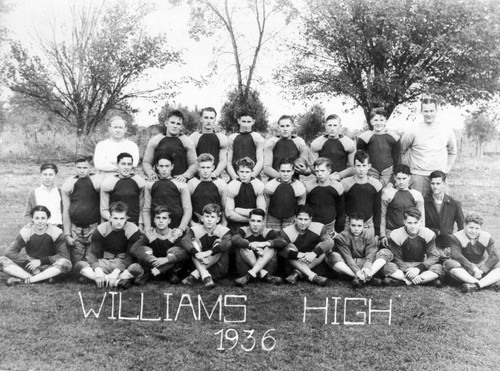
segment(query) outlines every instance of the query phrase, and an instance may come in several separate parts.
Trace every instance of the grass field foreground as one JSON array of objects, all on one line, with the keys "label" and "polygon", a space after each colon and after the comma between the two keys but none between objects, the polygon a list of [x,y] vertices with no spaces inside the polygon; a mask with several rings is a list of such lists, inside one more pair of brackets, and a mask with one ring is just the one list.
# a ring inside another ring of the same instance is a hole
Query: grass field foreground
[{"label": "grass field foreground", "polygon": [[[208,292],[197,286],[190,288],[154,282],[144,287],[134,287],[120,294],[88,284],[81,284],[74,278],[54,284],[10,287],[5,286],[5,276],[1,273],[0,282],[0,369],[17,370],[164,370],[320,370],[394,369],[401,370],[470,370],[496,370],[500,361],[500,293],[490,290],[464,295],[454,287],[370,287],[354,290],[344,281],[331,281],[327,287],[319,288],[301,281],[297,286],[276,287],[262,284],[250,285],[244,289],[234,287],[230,280],[224,280],[212,291]],[[458,164],[450,176],[450,193],[462,202],[465,210],[478,210],[486,216],[486,228],[498,242],[500,235],[499,211],[500,165],[494,162],[476,162],[469,160]],[[0,172],[0,201],[4,208],[0,221],[0,254],[9,245],[21,226],[21,217],[27,192],[38,183],[38,167],[3,163]],[[369,299],[374,309],[391,309],[391,325],[386,312],[372,313],[371,324],[348,324],[367,320]],[[308,310],[304,322],[304,297],[308,307],[325,307],[328,298],[327,325],[324,310]],[[72,166],[61,166],[58,185],[70,174]],[[277,341],[270,352],[263,349],[274,344],[269,337],[262,346],[262,336],[267,332]],[[211,319],[199,306],[198,294],[209,313],[216,307]],[[102,303],[99,319],[92,314],[85,318],[91,307],[97,312]],[[239,340],[233,350],[231,340],[237,333]],[[142,300],[142,320],[131,319],[141,314],[141,296]],[[221,339],[221,334],[228,334],[228,339]],[[219,321],[219,306],[222,313]]]}]

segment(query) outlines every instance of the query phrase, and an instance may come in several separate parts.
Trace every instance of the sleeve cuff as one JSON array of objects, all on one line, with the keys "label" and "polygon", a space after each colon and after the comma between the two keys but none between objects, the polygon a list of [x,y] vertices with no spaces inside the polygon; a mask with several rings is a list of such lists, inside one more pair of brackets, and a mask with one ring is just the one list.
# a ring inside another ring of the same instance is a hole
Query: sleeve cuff
[{"label": "sleeve cuff", "polygon": [[422,263],[418,265],[414,268],[417,268],[421,271],[419,272],[423,272],[427,270],[426,266]]},{"label": "sleeve cuff", "polygon": [[318,257],[322,255],[323,253],[323,251],[318,245],[313,251],[316,255]]},{"label": "sleeve cuff", "polygon": [[298,258],[298,251],[294,250],[290,250],[292,251],[289,251],[288,258],[293,260],[297,260]]}]

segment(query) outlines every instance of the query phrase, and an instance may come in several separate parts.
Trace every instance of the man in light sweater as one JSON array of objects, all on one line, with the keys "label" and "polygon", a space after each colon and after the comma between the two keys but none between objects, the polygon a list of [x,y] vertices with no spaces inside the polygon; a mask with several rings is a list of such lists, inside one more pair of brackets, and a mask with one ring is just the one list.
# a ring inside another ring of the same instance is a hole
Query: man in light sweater
[{"label": "man in light sweater", "polygon": [[109,174],[113,175],[118,173],[118,169],[116,161],[118,154],[123,153],[128,153],[132,155],[133,159],[133,168],[137,167],[139,160],[139,150],[137,144],[125,138],[125,135],[127,131],[126,121],[119,116],[114,116],[109,121],[108,131],[110,135],[110,138],[97,143],[94,154],[94,165],[96,170],[105,175]]},{"label": "man in light sweater", "polygon": [[424,197],[430,194],[430,173],[435,170],[440,170],[447,174],[449,173],[456,159],[457,153],[457,145],[455,136],[452,129],[436,121],[437,109],[437,100],[430,98],[423,98],[421,104],[421,111],[424,121],[416,127],[403,135],[401,142],[402,163],[409,166],[412,174],[412,181],[411,188],[420,191]]}]

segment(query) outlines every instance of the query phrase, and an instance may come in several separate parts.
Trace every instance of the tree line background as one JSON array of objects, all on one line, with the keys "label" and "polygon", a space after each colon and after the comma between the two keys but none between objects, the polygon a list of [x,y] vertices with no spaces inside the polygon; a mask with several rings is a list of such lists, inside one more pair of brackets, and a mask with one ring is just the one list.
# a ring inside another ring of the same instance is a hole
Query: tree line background
[{"label": "tree line background", "polygon": [[[340,96],[348,109],[362,108],[366,119],[365,128],[370,128],[369,113],[373,108],[383,107],[391,114],[399,114],[425,95],[433,95],[447,105],[469,107],[463,131],[468,151],[481,155],[487,142],[498,139],[497,125],[500,118],[500,2],[493,0],[385,0],[306,0],[300,4],[287,0],[189,0],[189,37],[200,43],[212,43],[213,47],[209,69],[203,77],[194,82],[200,86],[208,84],[223,72],[234,76],[218,118],[220,130],[229,133],[237,130],[236,115],[243,110],[252,112],[256,119],[255,130],[272,135],[268,111],[258,89],[263,53],[272,48],[282,51],[283,58],[275,62],[274,79],[289,98],[306,102],[303,112],[296,115],[297,131],[308,142],[321,133],[325,110],[319,102],[326,96]],[[105,136],[107,118],[118,113],[129,122],[129,133],[143,148],[151,136],[162,130],[161,124],[142,129],[134,123],[133,99],[146,98],[160,106],[158,124],[170,109],[178,108],[186,113],[186,133],[196,130],[200,123],[199,108],[177,103],[175,98],[187,81],[176,79],[175,68],[184,62],[185,52],[172,47],[167,34],[149,34],[146,19],[155,9],[154,2],[104,2],[76,3],[70,7],[71,18],[64,25],[52,24],[51,36],[36,35],[37,51],[9,38],[8,30],[0,28],[0,38],[3,54],[0,64],[0,87],[10,92],[8,99],[0,104],[0,129],[3,158],[68,161],[78,152],[92,152],[96,142]],[[171,81],[146,89],[140,83],[151,70],[161,70],[171,74]],[[6,0],[0,0],[0,15],[7,17],[15,5]],[[170,0],[171,7],[187,6],[185,1]],[[283,30],[294,27],[294,38],[286,38]],[[360,132],[346,127],[346,134],[353,137]],[[222,62],[224,54],[231,56],[231,64]],[[20,139],[29,155],[25,151],[19,152]]]}]

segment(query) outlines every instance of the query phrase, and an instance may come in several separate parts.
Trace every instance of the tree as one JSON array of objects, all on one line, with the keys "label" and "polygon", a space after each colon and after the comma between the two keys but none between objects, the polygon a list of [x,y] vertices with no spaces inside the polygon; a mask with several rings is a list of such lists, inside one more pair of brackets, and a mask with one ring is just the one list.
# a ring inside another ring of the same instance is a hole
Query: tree
[{"label": "tree", "polygon": [[466,136],[474,142],[476,146],[476,155],[482,156],[484,144],[488,143],[497,137],[497,132],[496,127],[493,121],[488,117],[482,114],[478,116],[470,115],[465,121],[465,132]]},{"label": "tree", "polygon": [[363,109],[368,123],[370,109],[382,106],[391,114],[398,105],[414,101],[424,93],[432,93],[452,104],[469,103],[483,99],[489,99],[499,89],[500,63],[500,4],[494,0],[482,0],[473,2],[466,0],[308,0],[308,10],[303,19],[304,42],[291,45],[295,53],[295,61],[283,70],[290,78],[283,83],[302,87],[301,96],[323,93],[350,97]]},{"label": "tree", "polygon": [[12,58],[6,70],[7,84],[12,90],[30,98],[39,109],[53,113],[69,124],[75,126],[79,135],[88,136],[113,108],[130,111],[129,103],[130,98],[151,94],[152,90],[143,91],[133,90],[133,86],[148,68],[162,68],[168,64],[179,61],[179,55],[167,48],[165,35],[152,36],[145,33],[141,26],[141,21],[153,9],[143,4],[139,4],[134,8],[130,7],[130,3],[116,2],[106,8],[90,6],[86,9],[72,9],[73,23],[68,30],[61,29],[62,33],[68,35],[67,39],[58,39],[60,33],[53,24],[53,36],[48,39],[40,38],[39,43],[41,50],[40,55],[32,54],[24,47],[15,41],[10,44]]},{"label": "tree", "polygon": [[[236,94],[231,90],[227,96],[236,96],[235,106],[246,106],[246,110],[251,108],[252,101],[258,93],[252,87],[255,77],[258,58],[264,45],[276,37],[297,14],[291,0],[248,0],[244,1],[214,0],[190,0],[191,13],[190,20],[190,34],[194,39],[199,40],[201,36],[208,37],[221,34],[229,38],[236,76]],[[247,32],[251,27],[255,27],[253,32]],[[226,49],[225,44],[221,49]]]},{"label": "tree", "polygon": [[255,91],[251,92],[246,99],[240,96],[239,91],[236,89],[228,93],[227,101],[224,104],[221,110],[220,121],[219,125],[228,133],[238,132],[239,128],[237,121],[239,113],[246,112],[251,114],[255,120],[253,128],[254,131],[263,132],[267,132],[268,120],[268,113],[261,100],[259,93]]},{"label": "tree", "polygon": [[317,104],[315,104],[304,114],[299,115],[296,120],[297,124],[297,135],[301,137],[309,144],[317,137],[318,137],[323,130],[323,121],[325,116],[325,112],[324,108]]}]

